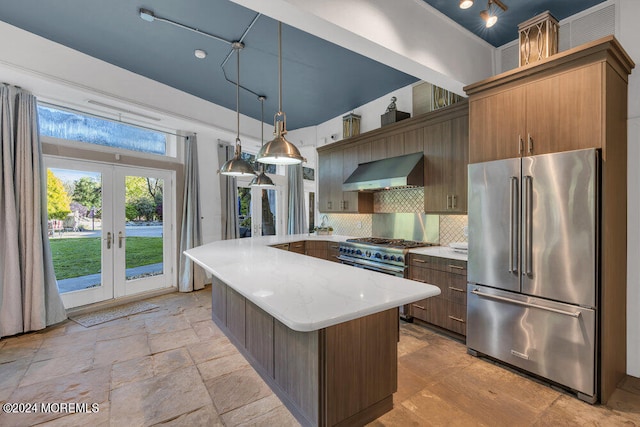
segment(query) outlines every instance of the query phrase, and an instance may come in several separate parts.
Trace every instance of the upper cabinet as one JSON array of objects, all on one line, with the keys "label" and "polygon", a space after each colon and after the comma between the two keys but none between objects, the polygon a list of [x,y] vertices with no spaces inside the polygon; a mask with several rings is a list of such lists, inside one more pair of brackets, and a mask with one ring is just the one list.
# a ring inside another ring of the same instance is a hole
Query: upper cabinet
[{"label": "upper cabinet", "polygon": [[470,138],[469,159],[470,163],[588,148],[602,148],[606,126],[606,95],[616,75],[626,77],[622,62],[617,61],[606,62],[609,56],[615,56],[615,51],[602,49],[602,43],[594,42],[586,47],[564,52],[546,60],[523,67],[466,87],[465,91],[469,94],[470,126]]},{"label": "upper cabinet", "polygon": [[373,193],[363,192],[342,192],[342,184],[361,163],[420,152],[425,153],[425,213],[467,213],[467,191],[468,135],[468,104],[465,100],[451,106],[412,118],[344,140],[318,148],[319,204],[319,212],[366,213],[373,213]]},{"label": "upper cabinet", "polygon": [[468,160],[469,134],[467,101],[463,101],[439,120],[423,128],[423,134],[425,161],[425,177],[424,200],[426,213],[458,214],[467,212],[467,168]]}]

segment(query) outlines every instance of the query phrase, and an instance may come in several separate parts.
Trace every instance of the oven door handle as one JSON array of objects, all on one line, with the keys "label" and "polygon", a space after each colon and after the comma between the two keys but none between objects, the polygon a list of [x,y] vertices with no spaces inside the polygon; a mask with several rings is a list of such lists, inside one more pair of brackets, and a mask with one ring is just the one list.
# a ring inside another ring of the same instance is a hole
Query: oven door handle
[{"label": "oven door handle", "polygon": [[388,268],[368,262],[365,260],[361,260],[348,257],[341,255],[336,257],[341,261],[349,265],[374,271],[396,275],[400,276],[404,276],[404,268],[400,267],[396,269]]}]

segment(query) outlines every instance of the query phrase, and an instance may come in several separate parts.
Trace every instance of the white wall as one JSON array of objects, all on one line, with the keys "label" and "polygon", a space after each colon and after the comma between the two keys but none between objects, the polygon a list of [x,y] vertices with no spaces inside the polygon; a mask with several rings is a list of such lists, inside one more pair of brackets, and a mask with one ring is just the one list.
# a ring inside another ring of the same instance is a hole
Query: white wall
[{"label": "white wall", "polygon": [[628,102],[628,217],[627,289],[627,373],[636,377],[640,377],[640,313],[640,264],[637,259],[640,252],[640,72],[637,67],[640,67],[640,27],[637,21],[640,16],[640,2],[636,0],[618,0],[617,7],[618,31],[616,35],[619,40],[636,65],[636,69],[632,73],[629,79]]}]

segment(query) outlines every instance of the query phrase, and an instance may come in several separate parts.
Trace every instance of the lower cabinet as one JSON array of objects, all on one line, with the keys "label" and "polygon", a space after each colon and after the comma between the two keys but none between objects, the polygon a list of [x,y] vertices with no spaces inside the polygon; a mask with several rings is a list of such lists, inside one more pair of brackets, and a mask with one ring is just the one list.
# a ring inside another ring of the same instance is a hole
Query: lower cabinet
[{"label": "lower cabinet", "polygon": [[302,425],[317,426],[341,426],[364,425],[376,419],[393,408],[393,393],[397,391],[397,371],[398,309],[394,308],[317,330],[306,332],[292,330],[214,276],[212,290],[212,320],[218,325],[294,415]]},{"label": "lower cabinet", "polygon": [[301,254],[306,254],[306,243],[303,239],[303,241],[291,242],[289,244],[288,251],[293,252]]},{"label": "lower cabinet", "polygon": [[306,255],[322,259],[327,259],[328,253],[328,246],[329,242],[325,241],[314,241],[310,240],[306,242]]},{"label": "lower cabinet", "polygon": [[408,278],[414,280],[434,285],[440,288],[441,292],[439,296],[433,297],[413,303],[410,307],[410,313],[413,317],[464,336],[466,336],[466,298],[467,262],[463,261],[415,254],[409,254],[409,267]]}]

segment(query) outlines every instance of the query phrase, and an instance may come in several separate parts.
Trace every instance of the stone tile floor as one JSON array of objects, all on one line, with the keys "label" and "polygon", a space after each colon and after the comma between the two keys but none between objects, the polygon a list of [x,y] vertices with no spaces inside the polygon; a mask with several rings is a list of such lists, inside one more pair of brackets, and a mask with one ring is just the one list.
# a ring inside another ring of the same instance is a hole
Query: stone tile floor
[{"label": "stone tile floor", "polygon": [[[98,403],[98,413],[62,413],[0,414],[0,426],[150,426],[155,425],[178,426],[290,426],[298,424],[279,400],[210,319],[211,296],[208,289],[190,294],[171,294],[149,299],[161,308],[87,328],[70,320],[38,332],[0,340],[0,402],[50,402]],[[376,426],[485,425],[489,426],[610,425],[640,426],[640,380],[629,377],[618,388],[607,406],[585,404],[570,396],[503,368],[467,355],[464,345],[418,325],[402,324],[399,348],[398,392],[394,395],[395,409],[369,425]]]}]

